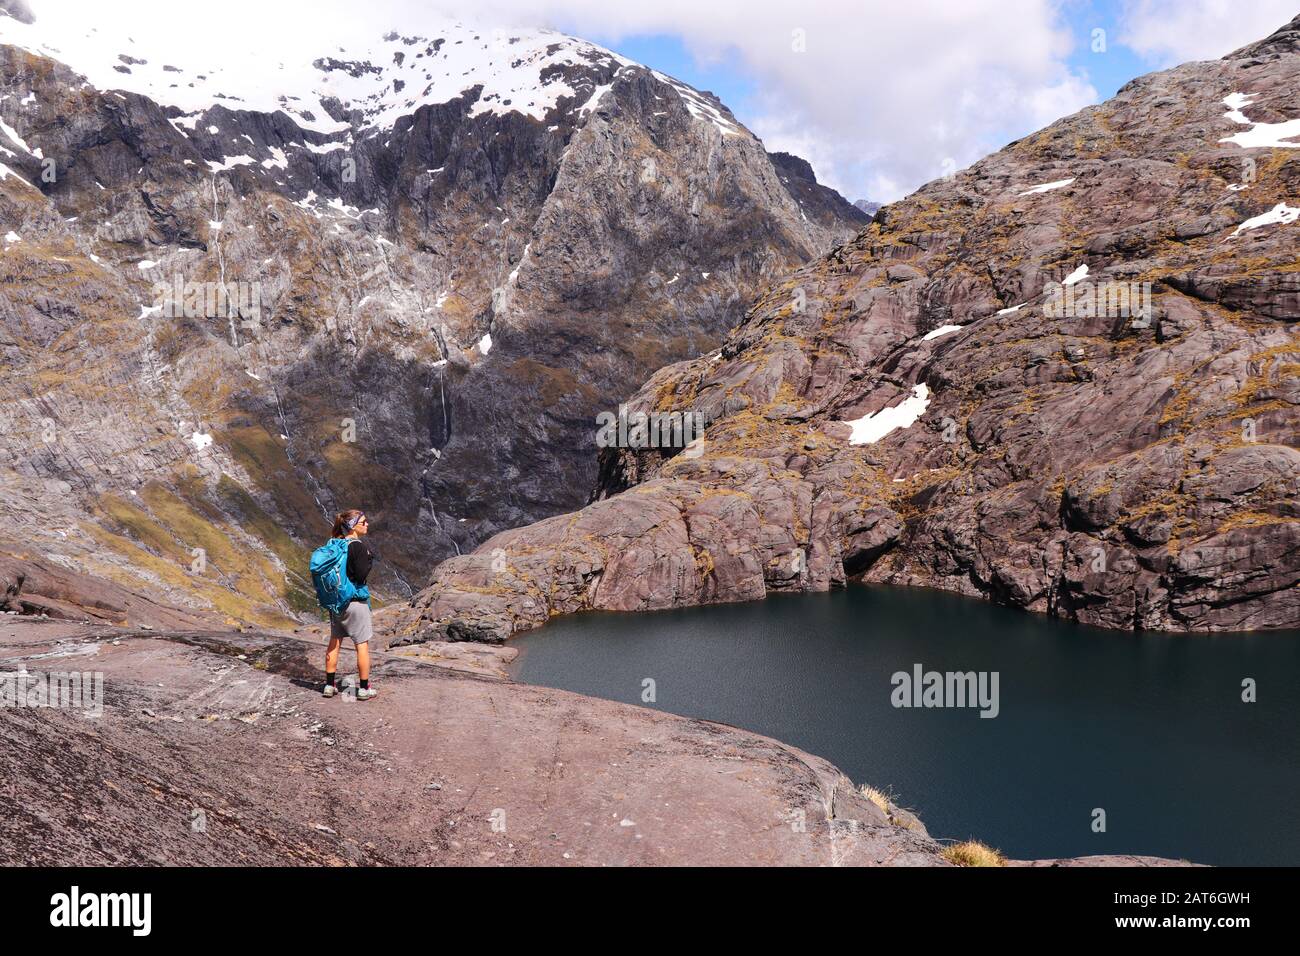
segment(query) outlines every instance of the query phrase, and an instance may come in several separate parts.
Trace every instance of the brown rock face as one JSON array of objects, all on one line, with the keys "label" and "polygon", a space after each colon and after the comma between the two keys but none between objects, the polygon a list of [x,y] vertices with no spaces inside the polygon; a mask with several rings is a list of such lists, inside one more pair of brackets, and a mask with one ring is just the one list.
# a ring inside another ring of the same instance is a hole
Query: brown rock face
[{"label": "brown rock face", "polygon": [[[6,671],[102,673],[102,714],[92,719],[69,707],[0,707],[0,771],[7,785],[0,809],[0,863],[30,865],[835,865],[944,866],[940,846],[917,820],[890,804],[887,814],[825,760],[736,728],[380,655],[374,670],[379,696],[363,704],[345,695],[326,701],[318,691],[321,645],[291,639],[206,631],[173,631],[169,635],[0,620],[0,666]],[[345,652],[342,672],[354,666]]]},{"label": "brown rock face", "polygon": [[[0,517],[23,523],[27,550],[222,620],[277,626],[314,607],[304,576],[308,551],[326,535],[331,512],[360,506],[373,516],[380,592],[407,599],[437,559],[471,549],[491,534],[580,506],[597,475],[592,422],[658,367],[714,348],[765,283],[853,235],[866,217],[816,180],[781,175],[761,144],[715,98],[589,46],[539,79],[573,89],[540,118],[507,109],[486,111],[473,77],[446,103],[412,101],[381,122],[362,109],[331,108],[338,133],[300,127],[289,113],[232,109],[233,99],[189,115],[135,93],[98,89],[56,60],[4,42],[15,22],[0,16],[1,118],[18,139],[0,137],[0,284]],[[393,36],[385,48],[433,67],[445,38]],[[321,83],[393,66],[320,59]]]},{"label": "brown rock face", "polygon": [[78,573],[20,552],[20,558],[0,553],[0,611],[8,614],[39,616],[70,621],[120,624],[130,620],[138,626],[157,627],[194,627],[209,623],[201,616],[162,605],[102,578]]},{"label": "brown rock face", "polygon": [[496,536],[470,555],[444,562],[393,629],[398,643],[459,634],[497,639],[578,608],[638,609],[756,598],[774,590],[824,590],[852,578],[946,589],[1112,629],[1226,630],[1300,627],[1300,351],[1296,264],[1300,238],[1300,142],[1279,140],[1269,126],[1298,118],[1294,92],[1300,85],[1299,19],[1273,36],[1224,58],[1138,78],[1107,103],[1088,108],[884,209],[860,236],[768,289],[717,354],[661,369],[628,403],[642,412],[698,411],[709,421],[702,450],[607,448],[595,498],[583,511]]}]

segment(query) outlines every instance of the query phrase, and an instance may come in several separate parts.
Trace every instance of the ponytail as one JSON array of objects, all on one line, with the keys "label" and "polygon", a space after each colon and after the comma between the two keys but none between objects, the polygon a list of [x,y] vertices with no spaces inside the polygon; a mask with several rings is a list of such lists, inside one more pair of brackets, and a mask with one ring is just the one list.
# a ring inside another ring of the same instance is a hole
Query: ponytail
[{"label": "ponytail", "polygon": [[362,511],[355,509],[349,509],[337,514],[335,518],[331,537],[338,538],[343,538],[349,535],[364,515]]}]

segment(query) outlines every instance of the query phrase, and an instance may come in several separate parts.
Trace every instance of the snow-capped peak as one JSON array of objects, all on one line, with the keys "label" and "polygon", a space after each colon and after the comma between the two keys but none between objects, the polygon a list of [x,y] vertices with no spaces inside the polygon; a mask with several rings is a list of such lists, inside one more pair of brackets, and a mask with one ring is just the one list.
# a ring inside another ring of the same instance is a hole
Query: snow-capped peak
[{"label": "snow-capped peak", "polygon": [[[351,37],[326,49],[309,49],[309,41],[250,29],[247,44],[148,48],[148,38],[127,36],[127,27],[106,16],[94,23],[82,18],[46,16],[31,24],[0,16],[0,41],[64,62],[98,89],[135,92],[186,114],[173,122],[192,129],[200,113],[217,104],[235,110],[287,113],[301,128],[330,136],[353,128],[343,117],[359,110],[361,129],[386,129],[423,105],[445,103],[478,89],[470,114],[518,112],[541,121],[567,97],[576,115],[593,109],[618,71],[640,65],[592,43],[549,30],[480,27],[427,15],[412,32],[390,32],[370,42]],[[655,74],[678,90],[691,114],[733,135],[743,131],[702,94],[671,77]]]}]

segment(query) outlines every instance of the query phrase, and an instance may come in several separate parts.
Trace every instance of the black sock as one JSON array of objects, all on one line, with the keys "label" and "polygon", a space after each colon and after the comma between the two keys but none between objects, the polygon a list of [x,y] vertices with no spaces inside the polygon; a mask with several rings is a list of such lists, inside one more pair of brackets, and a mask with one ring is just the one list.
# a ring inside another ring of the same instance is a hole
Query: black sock
[{"label": "black sock", "polygon": [[360,681],[360,687],[363,689],[369,689],[369,679],[364,679]]},{"label": "black sock", "polygon": [[334,686],[336,679],[336,672],[327,672],[326,677],[326,686]]}]

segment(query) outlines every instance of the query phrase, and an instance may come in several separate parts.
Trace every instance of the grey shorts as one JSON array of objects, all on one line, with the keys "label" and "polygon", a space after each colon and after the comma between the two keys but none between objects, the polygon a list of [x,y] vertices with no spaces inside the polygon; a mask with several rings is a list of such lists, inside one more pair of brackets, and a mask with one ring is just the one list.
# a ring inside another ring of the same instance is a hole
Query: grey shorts
[{"label": "grey shorts", "polygon": [[331,639],[341,639],[349,636],[356,646],[368,642],[372,635],[372,623],[371,610],[367,602],[353,601],[346,607],[340,616],[329,611],[331,626]]}]

